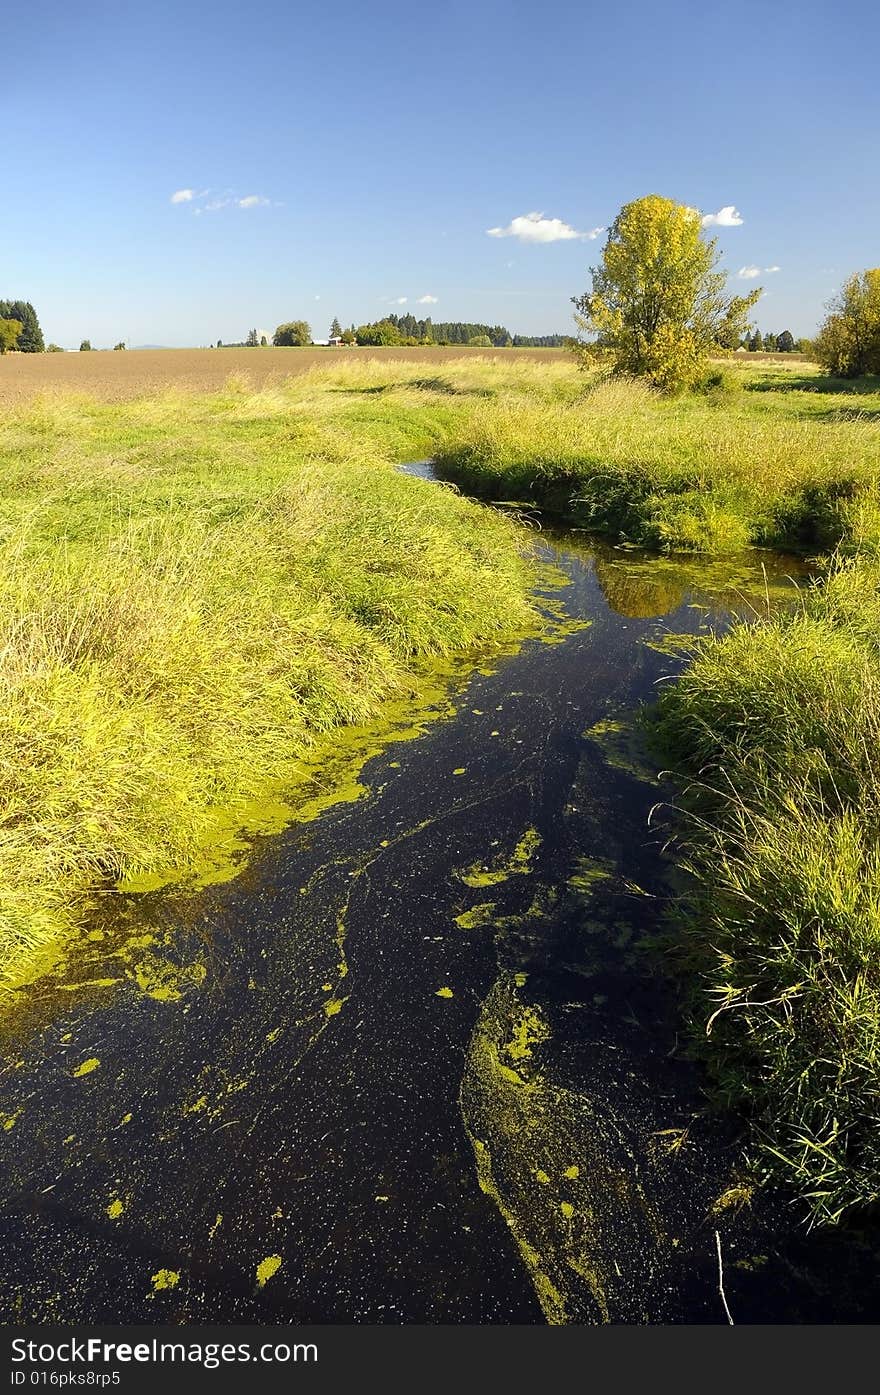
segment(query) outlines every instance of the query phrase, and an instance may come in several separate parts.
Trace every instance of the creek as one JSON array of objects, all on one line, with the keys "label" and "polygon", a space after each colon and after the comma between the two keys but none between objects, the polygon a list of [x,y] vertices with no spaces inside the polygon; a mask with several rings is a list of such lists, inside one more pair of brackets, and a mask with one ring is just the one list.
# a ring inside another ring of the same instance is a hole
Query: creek
[{"label": "creek", "polygon": [[330,800],[319,815],[253,841],[237,877],[193,891],[178,887],[105,896],[88,931],[52,970],[20,993],[4,1024],[0,1305],[7,1321],[42,1323],[725,1323],[719,1288],[719,1252],[726,1298],[736,1322],[862,1322],[877,1311],[878,1278],[871,1250],[849,1233],[808,1233],[786,1198],[751,1190],[743,1173],[739,1122],[709,1110],[700,1069],[688,1058],[676,993],[644,946],[661,925],[678,883],[667,851],[670,793],[640,746],[635,714],[683,664],[679,639],[726,625],[732,614],[791,601],[798,564],[772,556],[684,562],[542,533],[541,560],[559,570],[542,593],[554,623],[508,655],[469,656],[407,731],[377,728],[356,799]]}]

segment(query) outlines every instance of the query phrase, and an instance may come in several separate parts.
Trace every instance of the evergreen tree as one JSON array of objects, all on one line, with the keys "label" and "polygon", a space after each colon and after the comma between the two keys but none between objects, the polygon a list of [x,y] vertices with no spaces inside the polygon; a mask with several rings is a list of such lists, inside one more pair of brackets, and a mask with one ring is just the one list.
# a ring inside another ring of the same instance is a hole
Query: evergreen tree
[{"label": "evergreen tree", "polygon": [[17,345],[18,350],[22,352],[44,352],[45,348],[43,336],[35,310],[31,303],[19,301],[0,301],[0,318],[18,320],[22,326]]},{"label": "evergreen tree", "polygon": [[339,321],[337,317],[334,317],[330,328],[329,335],[329,339],[337,338],[341,338],[342,334],[342,329]]},{"label": "evergreen tree", "polygon": [[777,336],[776,343],[777,352],[789,353],[793,351],[795,347],[795,342],[793,336],[789,330],[785,330]]},{"label": "evergreen tree", "polygon": [[248,333],[245,343],[245,347],[259,347],[259,337],[256,328],[252,328]]}]

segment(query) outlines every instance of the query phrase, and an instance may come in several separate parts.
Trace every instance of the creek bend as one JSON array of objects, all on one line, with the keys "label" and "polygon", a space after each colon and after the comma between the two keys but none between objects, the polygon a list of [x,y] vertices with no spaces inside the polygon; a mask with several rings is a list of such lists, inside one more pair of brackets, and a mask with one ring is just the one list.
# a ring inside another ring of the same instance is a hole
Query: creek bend
[{"label": "creek bend", "polygon": [[786,602],[794,564],[774,557],[677,562],[560,535],[541,542],[542,557],[565,575],[545,596],[573,622],[501,659],[471,660],[417,740],[387,740],[361,771],[365,798],[332,804],[317,818],[255,842],[237,878],[193,893],[173,889],[109,896],[88,933],[51,972],[20,993],[4,1025],[1,1305],[7,1321],[42,1323],[468,1323],[723,1322],[715,1232],[722,1244],[726,1298],[737,1322],[865,1321],[878,1309],[874,1257],[852,1235],[807,1234],[783,1199],[743,1188],[737,1122],[707,1112],[700,1073],[686,1058],[674,993],[641,950],[673,892],[662,827],[649,824],[650,810],[669,796],[633,739],[633,714],[681,664],[674,638],[721,625],[739,608]]}]

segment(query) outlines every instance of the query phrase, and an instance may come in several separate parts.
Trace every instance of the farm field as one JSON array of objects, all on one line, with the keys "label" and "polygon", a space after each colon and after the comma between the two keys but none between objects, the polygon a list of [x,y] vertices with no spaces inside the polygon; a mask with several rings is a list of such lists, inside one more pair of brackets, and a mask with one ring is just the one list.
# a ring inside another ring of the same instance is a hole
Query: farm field
[{"label": "farm field", "polygon": [[[106,402],[126,400],[172,389],[194,392],[210,392],[220,389],[231,374],[246,373],[253,388],[260,388],[338,361],[423,363],[439,366],[453,358],[483,356],[485,351],[456,348],[358,348],[348,349],[266,347],[259,349],[176,349],[75,352],[52,354],[8,354],[0,363],[0,404],[25,401],[44,391],[84,393]],[[563,349],[497,350],[498,357],[537,362],[557,362],[566,357]]]}]

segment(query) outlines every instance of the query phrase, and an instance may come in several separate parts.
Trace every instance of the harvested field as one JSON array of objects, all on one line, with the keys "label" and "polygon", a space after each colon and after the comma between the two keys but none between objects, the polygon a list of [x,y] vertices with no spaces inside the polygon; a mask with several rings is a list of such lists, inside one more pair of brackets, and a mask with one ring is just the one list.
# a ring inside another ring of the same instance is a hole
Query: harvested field
[{"label": "harvested field", "polygon": [[339,362],[370,360],[439,363],[466,356],[497,357],[512,361],[531,360],[561,361],[566,351],[553,349],[480,350],[457,347],[328,349],[323,347],[309,348],[176,349],[76,352],[45,354],[8,354],[0,360],[0,404],[25,401],[46,390],[82,393],[109,402],[148,396],[173,388],[193,392],[212,392],[222,387],[231,373],[246,375],[255,390],[316,367]]}]

